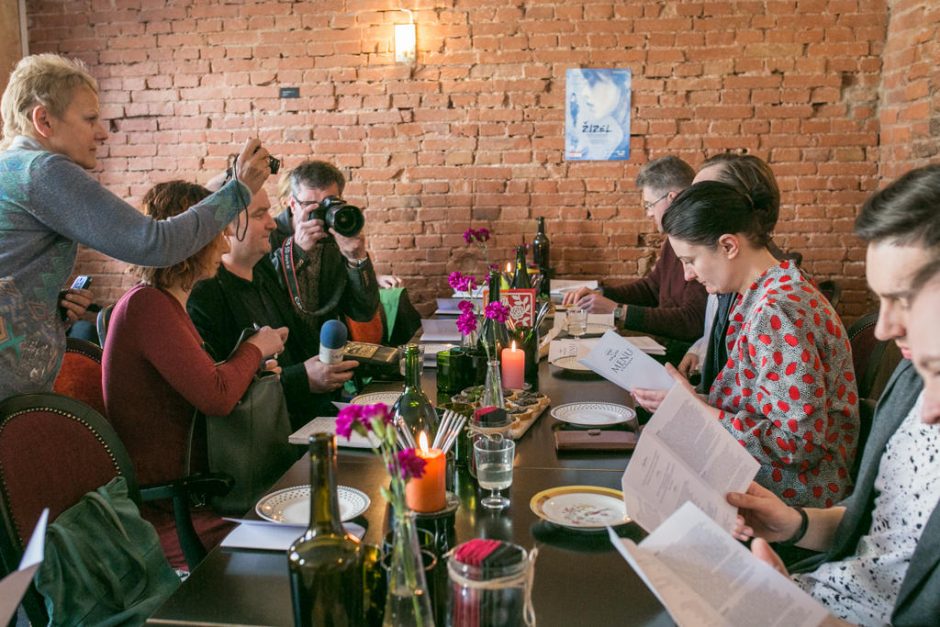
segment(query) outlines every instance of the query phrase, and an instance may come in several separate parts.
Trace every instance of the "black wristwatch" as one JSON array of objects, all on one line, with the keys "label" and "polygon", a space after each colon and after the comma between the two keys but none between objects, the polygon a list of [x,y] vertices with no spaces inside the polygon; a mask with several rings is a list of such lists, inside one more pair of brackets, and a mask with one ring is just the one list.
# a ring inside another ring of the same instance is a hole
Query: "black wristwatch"
[{"label": "black wristwatch", "polygon": [[793,536],[783,541],[776,543],[780,546],[787,547],[791,547],[797,544],[805,535],[807,531],[809,521],[808,520],[808,515],[802,507],[798,506],[792,507],[801,515],[801,522],[799,527]]}]

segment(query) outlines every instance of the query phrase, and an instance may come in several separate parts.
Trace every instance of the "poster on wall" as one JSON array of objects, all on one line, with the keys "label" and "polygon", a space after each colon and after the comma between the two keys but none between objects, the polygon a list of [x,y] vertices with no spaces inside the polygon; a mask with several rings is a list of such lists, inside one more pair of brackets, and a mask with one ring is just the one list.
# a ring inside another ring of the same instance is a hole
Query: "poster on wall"
[{"label": "poster on wall", "polygon": [[566,98],[565,159],[571,161],[612,160],[628,160],[630,155],[630,145],[631,71],[626,69],[611,69],[579,68],[566,70]]}]

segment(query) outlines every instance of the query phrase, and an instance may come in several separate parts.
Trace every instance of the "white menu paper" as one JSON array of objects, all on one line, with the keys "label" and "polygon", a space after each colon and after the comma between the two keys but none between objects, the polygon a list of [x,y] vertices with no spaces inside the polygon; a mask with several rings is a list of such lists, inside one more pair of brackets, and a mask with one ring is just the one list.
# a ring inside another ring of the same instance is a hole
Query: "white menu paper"
[{"label": "white menu paper", "polygon": [[693,504],[686,503],[638,545],[626,538],[620,538],[612,528],[608,527],[611,542],[665,607],[674,621],[681,627],[733,627],[744,625],[815,627],[828,617],[828,611],[788,578],[757,558]]},{"label": "white menu paper", "polygon": [[588,366],[595,372],[626,390],[640,389],[669,390],[675,382],[662,365],[625,338],[618,335],[616,331],[610,330],[605,333],[590,353],[579,361]]},{"label": "white menu paper", "polygon": [[436,343],[457,342],[461,342],[461,334],[457,327],[457,321],[451,317],[447,319],[422,319],[421,321],[423,332],[419,342],[426,343],[432,342]]},{"label": "white menu paper", "polygon": [[[293,433],[289,437],[289,443],[299,445],[308,445],[310,435],[317,433],[328,433],[335,434],[336,422],[336,417],[317,417]],[[337,446],[353,448],[372,448],[379,445],[377,438],[371,433],[367,436],[363,436],[353,431],[348,439],[344,437],[336,436],[335,441]]]},{"label": "white menu paper", "polygon": [[655,529],[687,501],[693,502],[724,529],[732,529],[738,512],[724,497],[729,492],[745,492],[761,466],[719,422],[707,414],[701,403],[681,385],[676,385],[670,391],[643,431],[622,478],[622,486],[627,512],[642,527],[648,531]]},{"label": "white menu paper", "polygon": [[18,569],[0,580],[0,624],[5,625],[9,623],[21,601],[43,559],[44,553],[44,543],[49,511],[48,509],[44,509],[36,525],[22,557]]},{"label": "white menu paper", "polygon": [[554,340],[550,342],[548,359],[550,364],[558,359],[566,357],[573,357],[582,358],[587,356],[600,340],[597,338],[590,338],[588,339],[568,339]]}]

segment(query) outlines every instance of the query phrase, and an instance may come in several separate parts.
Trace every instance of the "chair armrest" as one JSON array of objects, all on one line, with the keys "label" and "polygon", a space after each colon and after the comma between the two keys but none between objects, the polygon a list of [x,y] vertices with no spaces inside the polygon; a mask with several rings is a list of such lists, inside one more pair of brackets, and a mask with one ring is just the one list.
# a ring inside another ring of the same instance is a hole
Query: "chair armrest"
[{"label": "chair armrest", "polygon": [[234,480],[230,475],[223,473],[200,473],[170,482],[140,486],[141,501],[145,502],[175,498],[191,495],[204,502],[205,497],[226,495],[234,485]]}]

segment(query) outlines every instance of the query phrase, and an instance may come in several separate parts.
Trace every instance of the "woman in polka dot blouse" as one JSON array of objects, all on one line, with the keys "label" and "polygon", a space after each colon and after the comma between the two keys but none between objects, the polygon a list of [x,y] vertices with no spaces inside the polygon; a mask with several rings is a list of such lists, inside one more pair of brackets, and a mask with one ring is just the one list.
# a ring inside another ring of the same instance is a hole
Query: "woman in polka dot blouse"
[{"label": "woman in polka dot blouse", "polygon": [[[858,431],[858,400],[849,341],[846,331],[830,304],[791,261],[777,261],[766,247],[771,235],[762,225],[761,212],[767,210],[769,195],[759,188],[748,197],[725,183],[709,181],[693,185],[677,197],[663,218],[663,227],[685,269],[685,279],[701,281],[709,293],[736,293],[727,336],[728,360],[709,390],[708,404],[718,419],[762,465],[756,480],[789,504],[828,507],[846,497],[852,489],[849,471],[855,456]],[[642,390],[634,395],[643,406],[651,407]],[[680,384],[689,384],[677,374]]]}]

